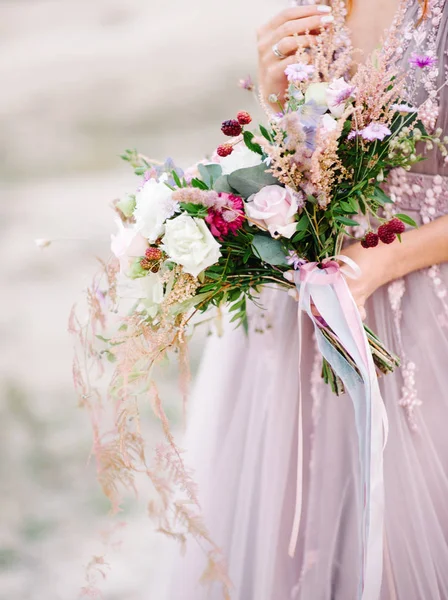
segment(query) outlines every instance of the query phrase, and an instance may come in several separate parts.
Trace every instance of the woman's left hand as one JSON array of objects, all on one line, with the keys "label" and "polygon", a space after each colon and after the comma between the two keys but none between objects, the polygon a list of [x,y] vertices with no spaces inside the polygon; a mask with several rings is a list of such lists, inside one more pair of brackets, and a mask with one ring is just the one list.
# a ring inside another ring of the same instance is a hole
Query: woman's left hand
[{"label": "woman's left hand", "polygon": [[360,241],[345,247],[341,254],[351,259],[357,264],[360,269],[360,276],[356,278],[345,277],[351,292],[358,307],[363,321],[366,316],[365,305],[369,297],[379,288],[386,283],[391,280],[392,267],[391,260],[393,254],[393,250],[392,246],[388,246],[381,243],[375,248],[366,249],[361,246]]},{"label": "woman's left hand", "polygon": [[[345,277],[348,285],[360,312],[363,321],[366,316],[365,305],[369,297],[380,287],[394,278],[393,261],[393,251],[392,247],[381,243],[375,248],[366,249],[361,246],[360,242],[356,242],[347,247],[342,251],[342,255],[346,256],[355,262],[358,266],[360,270],[360,275],[355,278]],[[289,292],[293,298],[298,299],[297,290],[294,289]],[[286,277],[289,281],[293,280],[292,272],[287,272]]]}]

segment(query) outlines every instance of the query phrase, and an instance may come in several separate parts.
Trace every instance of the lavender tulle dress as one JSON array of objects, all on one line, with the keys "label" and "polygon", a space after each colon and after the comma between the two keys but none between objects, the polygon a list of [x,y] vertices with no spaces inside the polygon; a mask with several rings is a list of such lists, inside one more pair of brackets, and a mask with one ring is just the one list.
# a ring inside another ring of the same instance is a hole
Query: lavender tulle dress
[{"label": "lavender tulle dress", "polygon": [[[249,337],[229,326],[223,338],[210,338],[197,383],[186,444],[189,462],[195,467],[205,518],[215,540],[225,551],[234,588],[231,600],[357,600],[358,583],[358,525],[361,508],[358,499],[358,451],[352,404],[347,396],[336,398],[320,380],[320,361],[313,342],[311,324],[305,326],[301,372],[298,368],[297,304],[282,291],[266,290],[263,296],[265,311],[252,308]],[[380,381],[390,425],[390,434],[384,457],[385,503],[384,561],[381,600],[448,600],[448,263],[412,274],[377,291],[369,301],[367,322],[402,359],[402,369]],[[438,58],[438,69],[420,77],[419,101],[433,96],[433,110],[439,109],[438,125],[448,132],[448,88],[436,93],[446,77],[448,38],[448,0],[430,0],[430,18],[415,30],[419,3],[411,0],[400,31],[404,45],[398,50],[405,67],[412,52],[431,53]],[[395,212],[407,212],[422,224],[448,212],[448,170],[441,157],[435,157],[419,165],[418,173],[395,172],[388,184]],[[207,590],[198,583],[206,558],[193,541],[173,572],[172,600],[217,600],[223,597],[218,587]],[[299,377],[302,381],[304,418],[304,454],[303,511],[296,557],[288,557],[288,546],[294,514],[297,459]]]}]

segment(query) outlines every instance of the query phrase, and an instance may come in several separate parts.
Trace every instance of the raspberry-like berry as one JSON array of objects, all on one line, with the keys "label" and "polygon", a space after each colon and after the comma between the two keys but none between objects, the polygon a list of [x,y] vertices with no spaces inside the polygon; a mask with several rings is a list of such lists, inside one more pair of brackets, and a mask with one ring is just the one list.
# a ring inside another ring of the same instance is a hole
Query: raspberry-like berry
[{"label": "raspberry-like berry", "polygon": [[229,156],[233,151],[233,146],[230,144],[222,144],[224,145],[220,145],[217,149],[217,152],[218,156],[223,157]]},{"label": "raspberry-like berry", "polygon": [[378,230],[378,236],[381,241],[386,244],[390,244],[394,242],[396,238],[396,235],[390,228],[388,223],[381,225]]},{"label": "raspberry-like berry", "polygon": [[152,268],[153,262],[149,260],[146,258],[142,258],[140,262],[140,265],[142,269],[149,270]]},{"label": "raspberry-like berry", "polygon": [[389,229],[394,233],[397,234],[402,234],[405,230],[406,229],[405,225],[401,220],[397,218],[393,218],[388,224]]},{"label": "raspberry-like berry", "polygon": [[160,260],[162,257],[162,251],[158,248],[153,247],[149,247],[145,252],[145,255],[146,259],[151,260]]},{"label": "raspberry-like berry", "polygon": [[379,239],[378,234],[377,234],[373,232],[368,232],[365,236],[363,240],[361,242],[362,247],[367,248],[372,248],[377,246],[379,241]]},{"label": "raspberry-like berry", "polygon": [[237,115],[237,119],[240,125],[246,125],[250,123],[251,123],[252,119],[251,115],[248,112],[244,111],[240,111]]},{"label": "raspberry-like berry", "polygon": [[222,123],[221,131],[226,135],[232,137],[234,137],[240,135],[242,131],[242,127],[238,121],[236,120],[227,120]]}]

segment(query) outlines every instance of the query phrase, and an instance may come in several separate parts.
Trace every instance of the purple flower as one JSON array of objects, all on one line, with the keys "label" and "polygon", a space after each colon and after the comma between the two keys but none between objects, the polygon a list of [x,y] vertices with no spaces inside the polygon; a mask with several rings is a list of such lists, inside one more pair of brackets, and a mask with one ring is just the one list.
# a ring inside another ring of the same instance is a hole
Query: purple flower
[{"label": "purple flower", "polygon": [[420,55],[416,53],[413,53],[409,60],[410,65],[414,67],[414,68],[418,68],[423,69],[429,67],[433,67],[437,62],[437,58],[429,55],[425,54]]},{"label": "purple flower", "polygon": [[350,140],[351,140],[360,135],[362,133],[358,130],[353,130],[348,134],[347,139]]},{"label": "purple flower", "polygon": [[255,88],[254,84],[249,74],[245,79],[240,79],[239,82],[239,87],[248,91],[253,91]]},{"label": "purple flower", "polygon": [[293,270],[297,270],[307,262],[306,260],[298,256],[297,252],[290,250],[286,259],[288,265],[293,266]]},{"label": "purple flower", "polygon": [[403,114],[407,114],[416,113],[417,109],[407,105],[407,104],[402,103],[404,104],[393,104],[392,103],[391,108],[396,111]]},{"label": "purple flower", "polygon": [[314,71],[314,66],[303,63],[297,63],[288,66],[284,71],[287,78],[289,82],[301,82],[306,81],[309,77]]},{"label": "purple flower", "polygon": [[391,130],[386,126],[380,123],[371,122],[367,127],[360,131],[360,135],[366,140],[371,141],[378,140],[382,141],[385,137],[391,134]]},{"label": "purple flower", "polygon": [[320,105],[314,100],[310,100],[310,101],[303,104],[298,107],[297,112],[300,116],[300,121],[304,127],[310,127],[315,128],[319,125],[321,116],[327,111],[327,107]]},{"label": "purple flower", "polygon": [[356,88],[355,86],[350,86],[345,89],[341,90],[334,99],[334,106],[337,107],[343,105],[352,97],[354,97]]}]

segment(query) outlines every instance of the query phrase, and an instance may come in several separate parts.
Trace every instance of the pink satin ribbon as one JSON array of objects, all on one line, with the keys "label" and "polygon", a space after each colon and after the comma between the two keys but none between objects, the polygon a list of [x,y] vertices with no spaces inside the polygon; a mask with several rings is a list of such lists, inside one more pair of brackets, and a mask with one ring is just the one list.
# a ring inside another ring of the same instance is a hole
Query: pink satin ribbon
[{"label": "pink satin ribbon", "polygon": [[[337,256],[323,262],[318,269],[318,263],[307,263],[294,273],[296,285],[301,286],[313,285],[332,286],[337,298],[363,364],[363,370],[368,376],[374,390],[373,395],[374,401],[381,404],[375,406],[376,416],[381,415],[383,426],[384,440],[383,449],[387,435],[387,418],[382,400],[379,392],[375,369],[362,322],[356,305],[344,277],[358,278],[361,272],[355,262],[344,256]],[[294,557],[300,528],[302,508],[303,454],[302,386],[300,376],[298,415],[298,455],[296,501],[294,518],[289,547],[289,556]],[[305,307],[299,289],[299,309],[298,318],[299,340],[299,369],[302,361],[302,312],[306,311],[310,315],[310,307]],[[377,564],[381,557],[369,561],[375,565],[377,576],[370,577],[369,573],[373,570],[367,564],[367,553],[371,544],[368,539],[364,559],[364,569],[369,580],[378,578],[381,566]],[[375,599],[380,594],[376,591],[377,586],[368,584],[369,589],[363,589],[362,598]],[[373,437],[371,443],[372,450],[374,445]],[[380,477],[382,486],[382,473]],[[324,320],[326,315],[321,315]],[[340,262],[344,264],[342,268]]]}]

